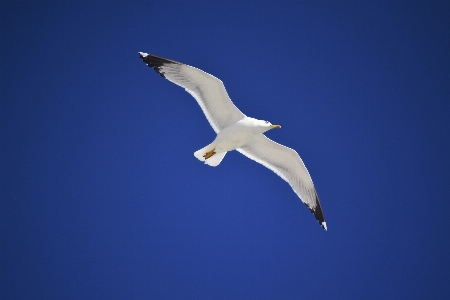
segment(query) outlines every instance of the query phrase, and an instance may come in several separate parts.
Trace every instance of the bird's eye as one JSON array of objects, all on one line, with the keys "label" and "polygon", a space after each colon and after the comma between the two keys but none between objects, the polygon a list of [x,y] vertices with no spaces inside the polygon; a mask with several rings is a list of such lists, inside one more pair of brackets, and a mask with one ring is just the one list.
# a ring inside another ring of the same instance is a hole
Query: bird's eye
[{"label": "bird's eye", "polygon": [[267,124],[270,122],[266,121],[264,122]]}]

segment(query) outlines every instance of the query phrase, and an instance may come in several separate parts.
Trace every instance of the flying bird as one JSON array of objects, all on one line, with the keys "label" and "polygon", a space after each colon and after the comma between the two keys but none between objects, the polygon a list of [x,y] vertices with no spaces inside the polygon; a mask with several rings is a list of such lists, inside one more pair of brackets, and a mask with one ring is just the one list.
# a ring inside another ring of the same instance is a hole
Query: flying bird
[{"label": "flying bird", "polygon": [[260,120],[246,116],[235,106],[229,97],[221,80],[197,68],[175,61],[147,53],[139,52],[140,56],[145,63],[163,77],[182,87],[196,99],[211,126],[217,135],[213,142],[194,153],[195,157],[206,164],[214,167],[219,165],[228,151],[236,150],[251,159],[263,165],[274,172],[287,182],[302,201],[310,210],[323,228],[327,230],[326,224],[319,198],[310,175],[298,153],[294,150],[270,140],[263,133],[272,129],[281,128],[281,125],[274,125],[265,120]]}]

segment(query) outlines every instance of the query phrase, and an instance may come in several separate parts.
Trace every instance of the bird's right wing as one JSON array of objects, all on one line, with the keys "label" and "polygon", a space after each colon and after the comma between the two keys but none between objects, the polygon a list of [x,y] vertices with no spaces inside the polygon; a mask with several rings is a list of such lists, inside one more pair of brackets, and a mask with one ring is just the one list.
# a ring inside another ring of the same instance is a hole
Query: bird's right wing
[{"label": "bird's right wing", "polygon": [[234,105],[229,97],[221,80],[199,69],[171,60],[150,54],[139,52],[140,56],[144,62],[162,76],[174,83],[182,87],[196,99],[207,119],[216,133],[242,119],[246,116]]},{"label": "bird's right wing", "polygon": [[249,143],[240,148],[235,149],[249,158],[263,165],[271,170],[288,182],[291,187],[301,200],[310,210],[323,228],[327,231],[327,228],[320,201],[309,173],[300,157],[296,151],[292,149],[279,144],[271,140],[261,133],[252,139]]}]

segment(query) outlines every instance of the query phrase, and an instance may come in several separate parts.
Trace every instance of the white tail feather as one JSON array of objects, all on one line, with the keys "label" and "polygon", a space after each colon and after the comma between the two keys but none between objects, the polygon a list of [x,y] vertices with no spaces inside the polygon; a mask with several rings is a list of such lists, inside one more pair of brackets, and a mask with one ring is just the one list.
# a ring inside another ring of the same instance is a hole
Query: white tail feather
[{"label": "white tail feather", "polygon": [[205,158],[203,156],[208,152],[214,149],[214,145],[212,144],[210,144],[199,150],[194,153],[194,156],[201,161],[205,161]]},{"label": "white tail feather", "polygon": [[220,164],[220,163],[223,159],[227,152],[220,152],[215,154],[209,158],[205,160],[205,164],[209,165],[214,167]]},{"label": "white tail feather", "polygon": [[194,156],[201,161],[204,161],[206,165],[207,164],[211,166],[216,166],[220,164],[224,157],[227,152],[222,152],[214,154],[214,155],[207,159],[204,158],[204,155],[208,152],[209,152],[215,148],[215,144],[214,146],[213,143],[212,143],[199,150],[194,153]]}]

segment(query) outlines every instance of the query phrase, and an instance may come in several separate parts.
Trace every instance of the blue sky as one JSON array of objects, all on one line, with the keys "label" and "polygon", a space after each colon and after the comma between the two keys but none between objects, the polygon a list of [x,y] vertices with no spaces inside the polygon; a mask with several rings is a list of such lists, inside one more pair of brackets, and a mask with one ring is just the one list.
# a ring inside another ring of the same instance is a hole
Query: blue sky
[{"label": "blue sky", "polygon": [[[1,228],[1,299],[9,299],[385,299],[447,299],[450,294],[449,224],[450,116],[450,6],[447,2],[421,1],[201,2],[122,2],[2,1],[0,6],[1,150],[0,220]],[[219,167],[213,168],[199,163],[192,153],[210,143],[216,136],[192,96],[159,76],[140,61],[137,51],[148,52],[195,66],[222,79],[233,102],[247,115],[282,125],[282,129],[266,133],[271,139],[295,149],[304,160],[320,196],[329,231],[324,231],[284,181],[267,169],[236,152],[229,153]]]}]

